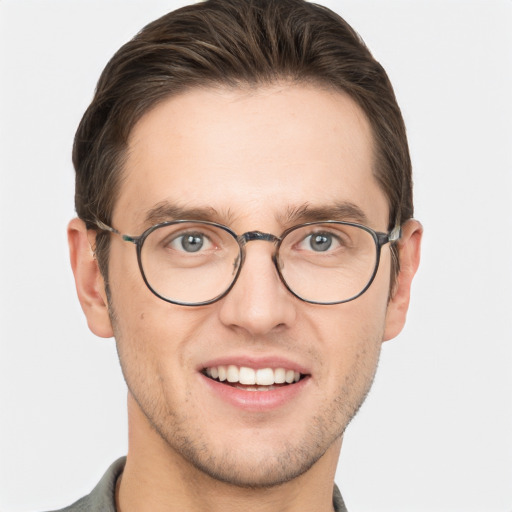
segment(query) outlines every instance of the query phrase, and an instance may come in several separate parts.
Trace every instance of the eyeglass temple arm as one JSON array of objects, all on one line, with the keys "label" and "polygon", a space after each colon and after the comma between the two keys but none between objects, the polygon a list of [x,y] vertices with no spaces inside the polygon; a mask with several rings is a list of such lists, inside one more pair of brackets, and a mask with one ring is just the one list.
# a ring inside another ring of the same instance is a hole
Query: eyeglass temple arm
[{"label": "eyeglass temple arm", "polygon": [[401,238],[402,232],[401,226],[398,223],[388,235],[388,241],[391,243],[397,241]]},{"label": "eyeglass temple arm", "polygon": [[401,238],[402,233],[401,226],[397,224],[389,233],[377,233],[378,240],[380,246],[384,245],[388,243],[393,243],[397,241]]},{"label": "eyeglass temple arm", "polygon": [[123,240],[137,244],[137,241],[139,237],[133,237],[122,233],[116,229],[108,225],[97,219],[94,222],[99,229],[116,234],[122,237]]}]

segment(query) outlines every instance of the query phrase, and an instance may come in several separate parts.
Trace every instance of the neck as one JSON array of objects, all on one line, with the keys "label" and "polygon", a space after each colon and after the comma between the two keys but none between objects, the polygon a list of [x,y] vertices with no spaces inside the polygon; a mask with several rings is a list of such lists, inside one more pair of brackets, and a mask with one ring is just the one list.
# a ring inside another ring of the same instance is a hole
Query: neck
[{"label": "neck", "polygon": [[130,427],[128,456],[125,468],[117,487],[116,502],[118,512],[164,512],[176,512],[185,510],[192,512],[207,510],[211,512],[233,512],[241,510],[250,510],[256,512],[267,512],[300,510],[302,512],[333,512],[332,498],[335,472],[341,444],[341,439],[332,444],[324,455],[305,473],[290,481],[277,486],[266,488],[247,488],[216,480],[193,465],[185,458],[170,447],[148,423],[145,417],[143,422],[146,428],[141,428],[141,422],[134,419],[142,420],[140,410],[134,411],[134,403],[129,408],[129,419]]}]

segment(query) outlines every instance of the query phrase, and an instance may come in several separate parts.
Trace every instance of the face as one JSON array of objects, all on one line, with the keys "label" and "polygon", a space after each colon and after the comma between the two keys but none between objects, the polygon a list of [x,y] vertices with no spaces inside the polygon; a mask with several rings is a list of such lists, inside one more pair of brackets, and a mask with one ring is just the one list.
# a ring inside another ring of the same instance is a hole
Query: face
[{"label": "face", "polygon": [[[279,484],[300,475],[337,450],[342,433],[367,394],[375,372],[386,325],[390,268],[389,246],[383,248],[378,275],[367,292],[352,302],[327,306],[311,305],[292,296],[280,281],[272,261],[273,244],[256,240],[246,246],[246,259],[237,283],[226,297],[208,306],[186,307],[166,303],[151,293],[140,276],[134,246],[112,235],[109,271],[112,321],[122,367],[131,399],[130,430],[144,433],[147,442],[163,443],[163,450],[186,465],[222,481],[258,487]],[[111,224],[122,233],[138,235],[157,221],[170,220],[176,211],[225,224],[239,234],[255,230],[279,235],[296,222],[294,212],[323,210],[318,220],[360,220],[336,214],[336,205],[353,204],[365,215],[367,225],[377,231],[387,231],[388,204],[372,173],[374,162],[370,127],[363,113],[348,96],[316,87],[277,85],[258,89],[196,89],[167,100],[145,115],[133,129],[120,193]],[[299,382],[254,391],[213,380],[207,374],[229,366],[247,368],[276,376],[278,368],[301,375]]]}]

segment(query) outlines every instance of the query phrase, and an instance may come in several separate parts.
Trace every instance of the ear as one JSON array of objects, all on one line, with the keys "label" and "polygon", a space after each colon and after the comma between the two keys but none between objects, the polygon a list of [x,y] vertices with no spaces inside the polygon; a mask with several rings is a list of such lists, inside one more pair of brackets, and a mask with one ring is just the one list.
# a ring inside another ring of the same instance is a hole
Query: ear
[{"label": "ear", "polygon": [[418,221],[411,219],[406,222],[402,227],[402,236],[398,243],[398,247],[400,263],[400,269],[395,287],[389,302],[387,312],[385,329],[383,341],[391,339],[397,336],[404,327],[410,299],[410,291],[413,278],[418,268],[420,260],[420,251],[423,229],[421,225]]},{"label": "ear", "polygon": [[69,222],[67,233],[71,264],[79,300],[86,317],[90,330],[98,336],[106,338],[114,336],[110,320],[104,282],[93,249],[95,241],[94,232],[88,231],[83,220],[76,218]]}]

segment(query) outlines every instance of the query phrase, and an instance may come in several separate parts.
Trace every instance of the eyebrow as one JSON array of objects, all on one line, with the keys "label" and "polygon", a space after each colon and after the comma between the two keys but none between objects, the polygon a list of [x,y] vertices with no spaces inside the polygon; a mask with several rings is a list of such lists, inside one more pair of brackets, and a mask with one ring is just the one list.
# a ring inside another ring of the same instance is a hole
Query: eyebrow
[{"label": "eyebrow", "polygon": [[[283,226],[287,228],[297,224],[329,220],[342,221],[351,221],[363,224],[368,224],[368,218],[361,208],[353,203],[346,201],[323,206],[313,206],[308,203],[297,206],[289,206],[284,213],[276,213],[276,220]],[[230,226],[235,217],[229,209],[221,213],[211,206],[201,207],[187,207],[174,204],[167,201],[162,201],[146,212],[144,220],[144,225],[149,226],[172,220],[188,220],[211,221]]]},{"label": "eyebrow", "polygon": [[214,208],[209,206],[205,207],[193,207],[193,208],[181,206],[166,201],[162,201],[146,212],[144,220],[145,225],[152,225],[168,221],[177,220],[187,220],[212,221],[228,225],[232,222],[233,216],[229,210],[223,213],[221,213]]},{"label": "eyebrow", "polygon": [[320,206],[313,206],[307,203],[295,208],[289,208],[284,215],[279,215],[278,220],[283,224],[289,226],[302,223],[331,220],[338,221],[351,221],[363,224],[368,224],[368,218],[361,208],[355,204],[347,201],[342,201],[330,205]]}]

